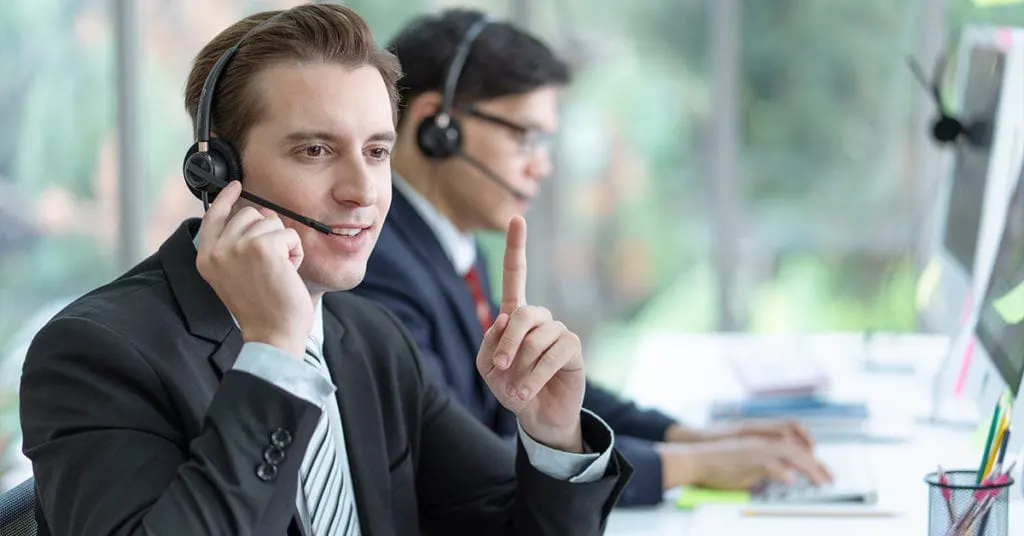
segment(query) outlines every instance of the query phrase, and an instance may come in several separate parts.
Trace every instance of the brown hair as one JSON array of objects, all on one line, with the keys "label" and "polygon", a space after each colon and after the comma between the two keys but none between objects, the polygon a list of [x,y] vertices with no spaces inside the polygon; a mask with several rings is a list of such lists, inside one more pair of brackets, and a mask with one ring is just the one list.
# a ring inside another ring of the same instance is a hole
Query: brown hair
[{"label": "brown hair", "polygon": [[396,57],[375,44],[371,30],[366,22],[349,7],[333,4],[306,4],[283,11],[268,11],[252,15],[234,24],[220,33],[197,54],[188,77],[185,90],[185,106],[195,126],[200,96],[208,74],[216,62],[229,47],[235,46],[249,30],[274,17],[246,39],[217,81],[210,118],[211,127],[218,137],[232,144],[239,153],[243,150],[249,130],[260,118],[262,111],[258,93],[251,82],[261,71],[279,62],[332,62],[353,67],[369,65],[379,69],[388,90],[393,109],[397,109],[398,94],[396,84],[401,75],[401,68]]}]

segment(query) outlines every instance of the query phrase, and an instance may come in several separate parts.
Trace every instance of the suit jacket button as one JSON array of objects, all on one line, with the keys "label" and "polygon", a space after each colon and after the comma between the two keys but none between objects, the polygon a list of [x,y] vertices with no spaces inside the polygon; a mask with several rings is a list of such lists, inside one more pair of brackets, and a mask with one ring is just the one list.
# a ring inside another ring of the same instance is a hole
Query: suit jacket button
[{"label": "suit jacket button", "polygon": [[285,457],[285,452],[281,449],[275,446],[270,446],[263,453],[263,458],[268,464],[277,465],[284,461]]},{"label": "suit jacket button", "polygon": [[271,443],[278,448],[285,448],[293,441],[292,434],[286,429],[282,428],[278,428],[270,435]]},{"label": "suit jacket button", "polygon": [[256,467],[256,474],[259,479],[265,482],[269,482],[274,480],[278,473],[278,469],[276,465],[264,463]]}]

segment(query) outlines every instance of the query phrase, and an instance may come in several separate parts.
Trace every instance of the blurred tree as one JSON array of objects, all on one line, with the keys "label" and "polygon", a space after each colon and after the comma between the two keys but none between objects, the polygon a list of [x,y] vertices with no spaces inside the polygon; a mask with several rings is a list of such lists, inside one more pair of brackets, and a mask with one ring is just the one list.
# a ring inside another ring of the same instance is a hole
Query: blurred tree
[{"label": "blurred tree", "polygon": [[[823,270],[837,276],[817,280],[820,294],[842,301],[841,294],[851,293],[864,302],[856,308],[865,311],[876,310],[868,304],[889,290],[886,278],[892,264],[905,255],[912,236],[907,232],[909,221],[921,216],[900,211],[912,193],[900,167],[904,152],[914,133],[909,130],[908,99],[922,98],[903,62],[904,54],[912,51],[916,2],[895,3],[887,0],[835,0],[827,3],[790,0],[744,2],[742,14],[742,120],[743,162],[740,182],[745,205],[749,206],[747,240],[758,256],[773,260],[777,270],[753,275],[755,287],[763,284],[786,285],[792,278],[775,278],[790,263],[806,267],[808,250]],[[651,29],[639,35],[652,47],[680,51],[677,59],[698,75],[708,76],[707,0],[686,0],[668,3],[649,3],[635,13],[637,22]],[[882,254],[882,265],[856,261],[866,253]],[[704,124],[712,118],[706,113],[691,119]],[[794,302],[800,302],[801,291],[791,286]],[[747,300],[754,308],[764,300]]]}]

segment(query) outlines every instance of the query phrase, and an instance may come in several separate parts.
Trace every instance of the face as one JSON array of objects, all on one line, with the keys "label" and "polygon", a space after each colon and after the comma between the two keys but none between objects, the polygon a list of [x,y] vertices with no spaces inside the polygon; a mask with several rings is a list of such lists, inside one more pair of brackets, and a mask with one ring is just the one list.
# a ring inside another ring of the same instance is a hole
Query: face
[{"label": "face", "polygon": [[499,177],[512,189],[525,196],[527,200],[521,200],[462,158],[452,158],[439,166],[437,186],[443,193],[450,218],[464,230],[482,229],[504,231],[512,217],[523,214],[529,208],[529,200],[539,192],[541,183],[551,172],[549,141],[558,128],[558,88],[546,87],[523,94],[476,103],[469,112],[464,111],[457,113],[462,133],[464,151]]},{"label": "face", "polygon": [[313,293],[352,289],[364,278],[368,257],[374,246],[391,201],[390,156],[395,137],[391,104],[383,78],[373,66],[350,68],[335,64],[287,64],[263,71],[255,81],[263,108],[262,118],[250,131],[242,156],[245,189],[298,213],[324,223],[346,235],[327,235],[283,217],[286,226],[295,229],[301,238],[304,256],[299,272]]}]

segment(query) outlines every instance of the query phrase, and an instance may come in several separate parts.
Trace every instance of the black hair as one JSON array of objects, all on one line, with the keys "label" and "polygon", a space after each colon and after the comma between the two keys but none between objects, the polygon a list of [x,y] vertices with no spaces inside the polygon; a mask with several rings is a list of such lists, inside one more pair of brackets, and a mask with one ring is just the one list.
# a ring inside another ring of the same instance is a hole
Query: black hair
[{"label": "black hair", "polygon": [[[550,85],[566,85],[572,80],[569,66],[536,37],[510,23],[495,20],[485,27],[472,43],[470,51],[458,81],[454,98],[456,103],[468,103],[525,93]],[[484,16],[483,12],[462,8],[457,8],[417,17],[387,44],[387,49],[398,57],[404,74],[398,83],[399,99],[398,113],[400,122],[405,108],[415,97],[430,91],[442,91],[449,64],[456,48],[469,28]]]}]

